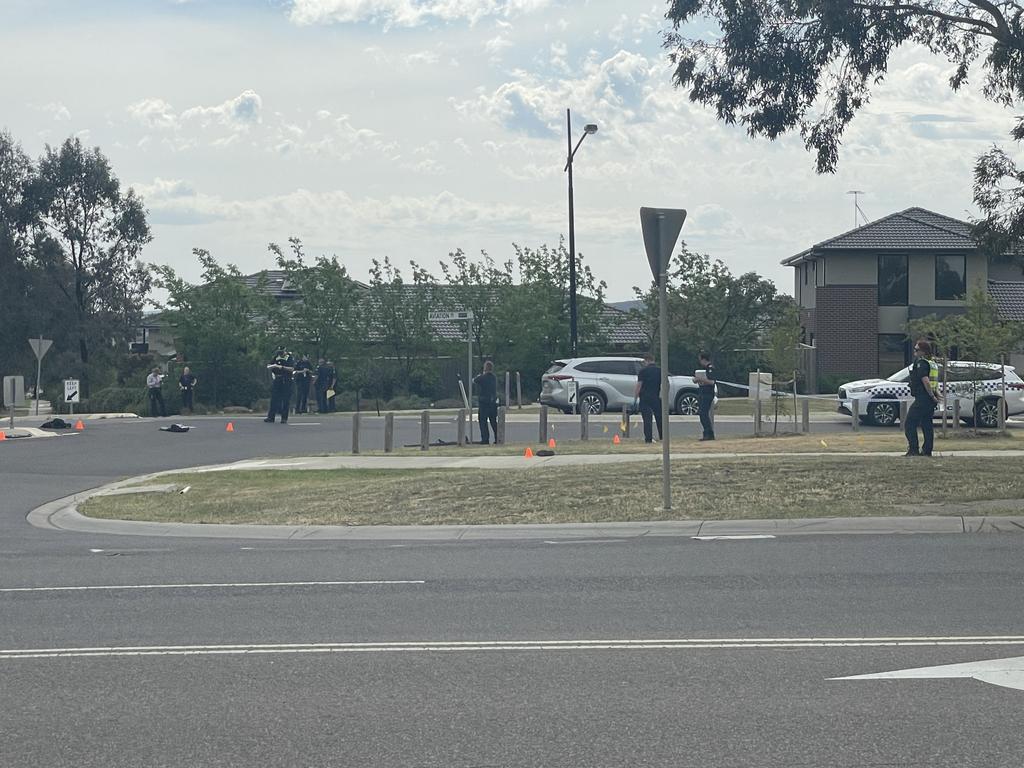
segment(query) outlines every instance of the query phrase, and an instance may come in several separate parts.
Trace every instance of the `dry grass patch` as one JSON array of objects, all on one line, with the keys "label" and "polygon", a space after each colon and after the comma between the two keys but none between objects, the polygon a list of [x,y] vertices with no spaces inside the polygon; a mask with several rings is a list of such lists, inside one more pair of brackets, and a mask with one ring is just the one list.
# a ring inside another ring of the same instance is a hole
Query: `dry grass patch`
[{"label": "dry grass patch", "polygon": [[[517,470],[300,470],[242,471],[165,476],[160,481],[192,486],[187,494],[168,493],[96,497],[85,503],[83,513],[94,517],[169,522],[313,525],[540,523],[662,520],[660,465],[645,462],[602,466],[538,467]],[[735,519],[908,514],[896,505],[1024,498],[1024,478],[1018,458],[974,458],[898,459],[886,457],[827,457],[684,460],[672,465],[675,519]],[[1024,503],[1008,502],[1002,513],[1021,513]]]}]

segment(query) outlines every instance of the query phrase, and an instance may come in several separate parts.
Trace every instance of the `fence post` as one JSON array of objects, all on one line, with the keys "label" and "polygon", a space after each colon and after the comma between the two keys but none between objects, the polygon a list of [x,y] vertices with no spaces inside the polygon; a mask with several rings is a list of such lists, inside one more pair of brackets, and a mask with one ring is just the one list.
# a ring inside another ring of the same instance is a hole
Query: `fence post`
[{"label": "fence post", "polygon": [[762,416],[761,401],[759,397],[753,401],[754,437],[759,437],[761,433],[761,418]]},{"label": "fence post", "polygon": [[953,426],[954,432],[959,432],[961,428],[961,417],[960,398],[955,396],[953,404]]},{"label": "fence post", "polygon": [[629,438],[630,436],[630,429],[631,425],[630,423],[631,417],[630,406],[626,405],[623,405],[622,412],[622,430],[624,437]]},{"label": "fence post", "polygon": [[430,437],[430,418],[429,411],[423,411],[421,414],[421,431],[420,448],[422,452],[428,450]]},{"label": "fence post", "polygon": [[389,413],[385,415],[384,432],[384,449],[385,453],[389,453],[393,452],[394,444],[394,413]]},{"label": "fence post", "polygon": [[466,443],[466,409],[459,409],[457,413],[457,442],[460,447],[464,447]]},{"label": "fence post", "polygon": [[580,409],[580,418],[581,440],[589,440],[589,419],[588,408],[585,407]]},{"label": "fence post", "polygon": [[860,401],[856,398],[851,398],[851,415],[852,431],[856,432],[859,431],[860,423]]},{"label": "fence post", "polygon": [[360,450],[360,427],[361,415],[358,411],[352,415],[352,446],[351,450],[352,454],[359,454]]},{"label": "fence post", "polygon": [[506,422],[507,406],[501,406],[498,410],[497,423],[495,439],[497,444],[505,444]]},{"label": "fence post", "polygon": [[539,441],[541,444],[546,446],[548,442],[548,409],[546,405],[541,405],[539,413]]},{"label": "fence post", "polygon": [[901,400],[899,401],[900,413],[900,423],[905,427],[906,422],[908,415],[909,409],[909,405],[908,401]]},{"label": "fence post", "polygon": [[517,405],[517,409],[522,409],[522,395],[521,378],[521,374],[518,370],[516,373],[516,383]]},{"label": "fence post", "polygon": [[809,399],[805,398],[802,402],[802,432],[806,433],[810,433],[810,416]]}]

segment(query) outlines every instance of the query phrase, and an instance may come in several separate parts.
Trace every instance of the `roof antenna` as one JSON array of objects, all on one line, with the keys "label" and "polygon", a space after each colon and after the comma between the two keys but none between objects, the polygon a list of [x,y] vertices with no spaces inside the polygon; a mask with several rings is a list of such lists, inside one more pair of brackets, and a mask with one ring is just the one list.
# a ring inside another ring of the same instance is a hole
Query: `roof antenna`
[{"label": "roof antenna", "polygon": [[859,190],[852,190],[845,193],[854,197],[854,229],[861,225],[858,219],[863,218],[863,224],[867,224],[869,220],[868,218],[859,205],[859,196],[867,193]]}]

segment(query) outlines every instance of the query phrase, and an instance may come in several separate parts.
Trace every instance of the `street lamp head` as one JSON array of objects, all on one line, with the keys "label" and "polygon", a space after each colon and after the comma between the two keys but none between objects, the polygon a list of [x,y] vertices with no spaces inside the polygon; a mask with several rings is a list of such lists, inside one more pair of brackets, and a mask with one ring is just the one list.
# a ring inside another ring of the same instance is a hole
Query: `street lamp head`
[{"label": "street lamp head", "polygon": [[595,124],[588,124],[584,126],[584,130],[586,134],[595,134],[598,130],[598,126]]}]

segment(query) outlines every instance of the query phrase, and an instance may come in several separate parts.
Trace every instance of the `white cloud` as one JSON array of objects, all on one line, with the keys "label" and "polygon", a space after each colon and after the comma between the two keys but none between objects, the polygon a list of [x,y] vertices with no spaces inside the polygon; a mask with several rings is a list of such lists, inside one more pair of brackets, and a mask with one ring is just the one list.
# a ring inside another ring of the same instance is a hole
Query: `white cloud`
[{"label": "white cloud", "polygon": [[254,90],[247,90],[237,96],[218,105],[210,107],[197,106],[184,111],[181,116],[182,120],[198,120],[203,126],[215,123],[232,126],[245,127],[261,122],[262,104],[262,98]]},{"label": "white cloud", "polygon": [[166,130],[178,128],[178,117],[173,108],[168,102],[157,98],[144,99],[129,106],[127,110],[132,119],[144,126],[151,129]]},{"label": "white cloud", "polygon": [[35,109],[50,115],[55,122],[66,122],[71,121],[72,117],[70,111],[63,103],[57,102],[51,102],[40,105],[34,105]]},{"label": "white cloud", "polygon": [[290,18],[295,23],[301,25],[366,22],[411,27],[434,21],[443,22],[463,22],[474,24],[487,17],[507,18],[538,11],[548,5],[548,0],[292,0]]}]

